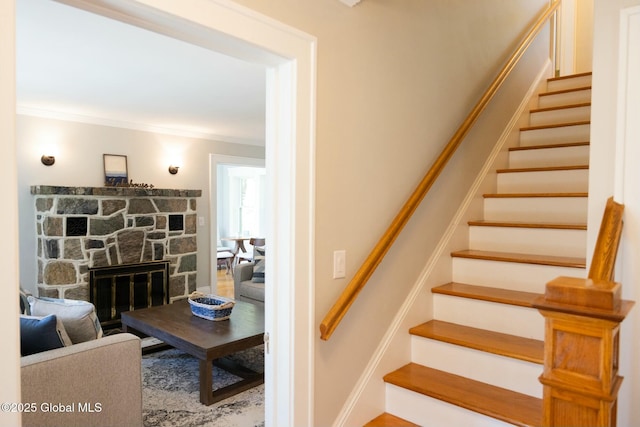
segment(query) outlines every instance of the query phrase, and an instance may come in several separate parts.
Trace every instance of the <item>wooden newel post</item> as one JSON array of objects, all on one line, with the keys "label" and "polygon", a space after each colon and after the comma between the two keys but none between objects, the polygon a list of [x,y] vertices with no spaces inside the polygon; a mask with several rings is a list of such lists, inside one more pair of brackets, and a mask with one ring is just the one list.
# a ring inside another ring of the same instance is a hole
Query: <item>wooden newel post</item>
[{"label": "wooden newel post", "polygon": [[635,303],[621,299],[621,287],[619,283],[609,281],[566,277],[560,277],[546,284],[545,295],[534,304],[545,318],[545,341],[544,370],[540,380],[543,385],[543,425],[551,427],[576,426],[616,426],[617,396],[623,378],[618,375],[619,359],[619,340],[620,324]]}]

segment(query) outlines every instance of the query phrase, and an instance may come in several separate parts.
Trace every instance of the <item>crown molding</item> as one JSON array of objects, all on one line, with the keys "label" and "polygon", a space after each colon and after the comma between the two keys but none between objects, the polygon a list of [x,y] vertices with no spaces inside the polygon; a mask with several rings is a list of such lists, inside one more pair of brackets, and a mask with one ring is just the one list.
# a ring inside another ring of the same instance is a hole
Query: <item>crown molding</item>
[{"label": "crown molding", "polygon": [[144,123],[126,121],[59,111],[36,108],[22,105],[17,105],[15,114],[44,118],[66,121],[135,130],[153,133],[180,137],[201,139],[238,144],[257,146],[264,146],[264,141],[246,138],[241,138],[204,132],[200,132],[169,128],[151,125]]}]

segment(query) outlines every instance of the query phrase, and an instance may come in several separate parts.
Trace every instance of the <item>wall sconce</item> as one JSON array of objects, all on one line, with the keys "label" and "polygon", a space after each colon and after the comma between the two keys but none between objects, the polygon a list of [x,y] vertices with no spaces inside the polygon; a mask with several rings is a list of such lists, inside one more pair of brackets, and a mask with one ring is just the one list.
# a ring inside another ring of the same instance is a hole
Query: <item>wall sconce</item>
[{"label": "wall sconce", "polygon": [[55,156],[49,155],[42,155],[41,160],[42,164],[46,166],[50,166],[54,164],[55,162]]},{"label": "wall sconce", "polygon": [[168,169],[169,173],[173,175],[177,174],[179,169],[179,166],[176,166],[170,165]]}]

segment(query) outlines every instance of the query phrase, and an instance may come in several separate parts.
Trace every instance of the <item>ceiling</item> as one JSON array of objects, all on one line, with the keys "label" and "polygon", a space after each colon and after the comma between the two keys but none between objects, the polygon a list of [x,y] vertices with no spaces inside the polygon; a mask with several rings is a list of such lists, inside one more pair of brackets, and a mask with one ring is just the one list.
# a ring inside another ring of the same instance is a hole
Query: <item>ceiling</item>
[{"label": "ceiling", "polygon": [[16,34],[17,54],[17,108],[20,113],[180,135],[264,146],[266,81],[264,67],[239,60],[190,44],[49,0],[17,0]]}]

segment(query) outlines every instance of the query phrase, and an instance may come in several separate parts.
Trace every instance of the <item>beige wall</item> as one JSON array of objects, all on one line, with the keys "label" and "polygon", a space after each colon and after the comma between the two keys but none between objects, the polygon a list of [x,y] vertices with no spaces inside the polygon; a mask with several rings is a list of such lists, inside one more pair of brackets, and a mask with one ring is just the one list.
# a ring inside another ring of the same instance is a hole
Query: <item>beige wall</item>
[{"label": "beige wall", "polygon": [[575,19],[576,25],[576,31],[575,50],[576,54],[575,61],[575,72],[579,73],[592,71],[593,35],[593,17],[594,0],[578,0],[576,4],[576,15]]},{"label": "beige wall", "polygon": [[[32,197],[30,193],[30,185],[103,186],[104,172],[102,154],[121,154],[127,156],[129,178],[135,182],[151,184],[158,188],[197,189],[202,190],[202,195],[197,202],[197,215],[204,218],[205,224],[198,227],[198,260],[197,283],[199,288],[211,284],[210,269],[210,252],[212,231],[210,224],[209,155],[216,154],[256,158],[264,158],[264,148],[260,147],[159,134],[105,126],[18,115],[16,136],[17,144],[20,247],[20,284],[35,293],[36,266],[35,261],[35,222]],[[39,159],[47,145],[54,145],[57,151],[55,164],[51,167],[43,166]],[[178,175],[170,175],[167,168],[176,157],[183,160]]]},{"label": "beige wall", "polygon": [[559,67],[561,75],[566,75],[592,71],[593,33],[593,16],[594,0],[563,0],[561,4],[561,13],[559,41],[560,59]]},{"label": "beige wall", "polygon": [[[297,0],[239,0],[240,3],[317,37],[318,45],[316,176],[316,270],[315,307],[318,324],[437,154],[488,82],[489,77],[513,45],[515,39],[548,2],[544,1],[462,0],[432,1],[412,0],[400,2],[365,0],[352,9],[336,1]],[[459,185],[452,188],[438,185],[400,239],[329,342],[316,341],[315,410],[316,425],[331,425],[404,298],[417,279],[428,257],[458,205],[480,154],[469,152],[451,167],[456,173],[449,177]],[[332,252],[337,249],[347,249],[347,279],[332,280]]]}]

